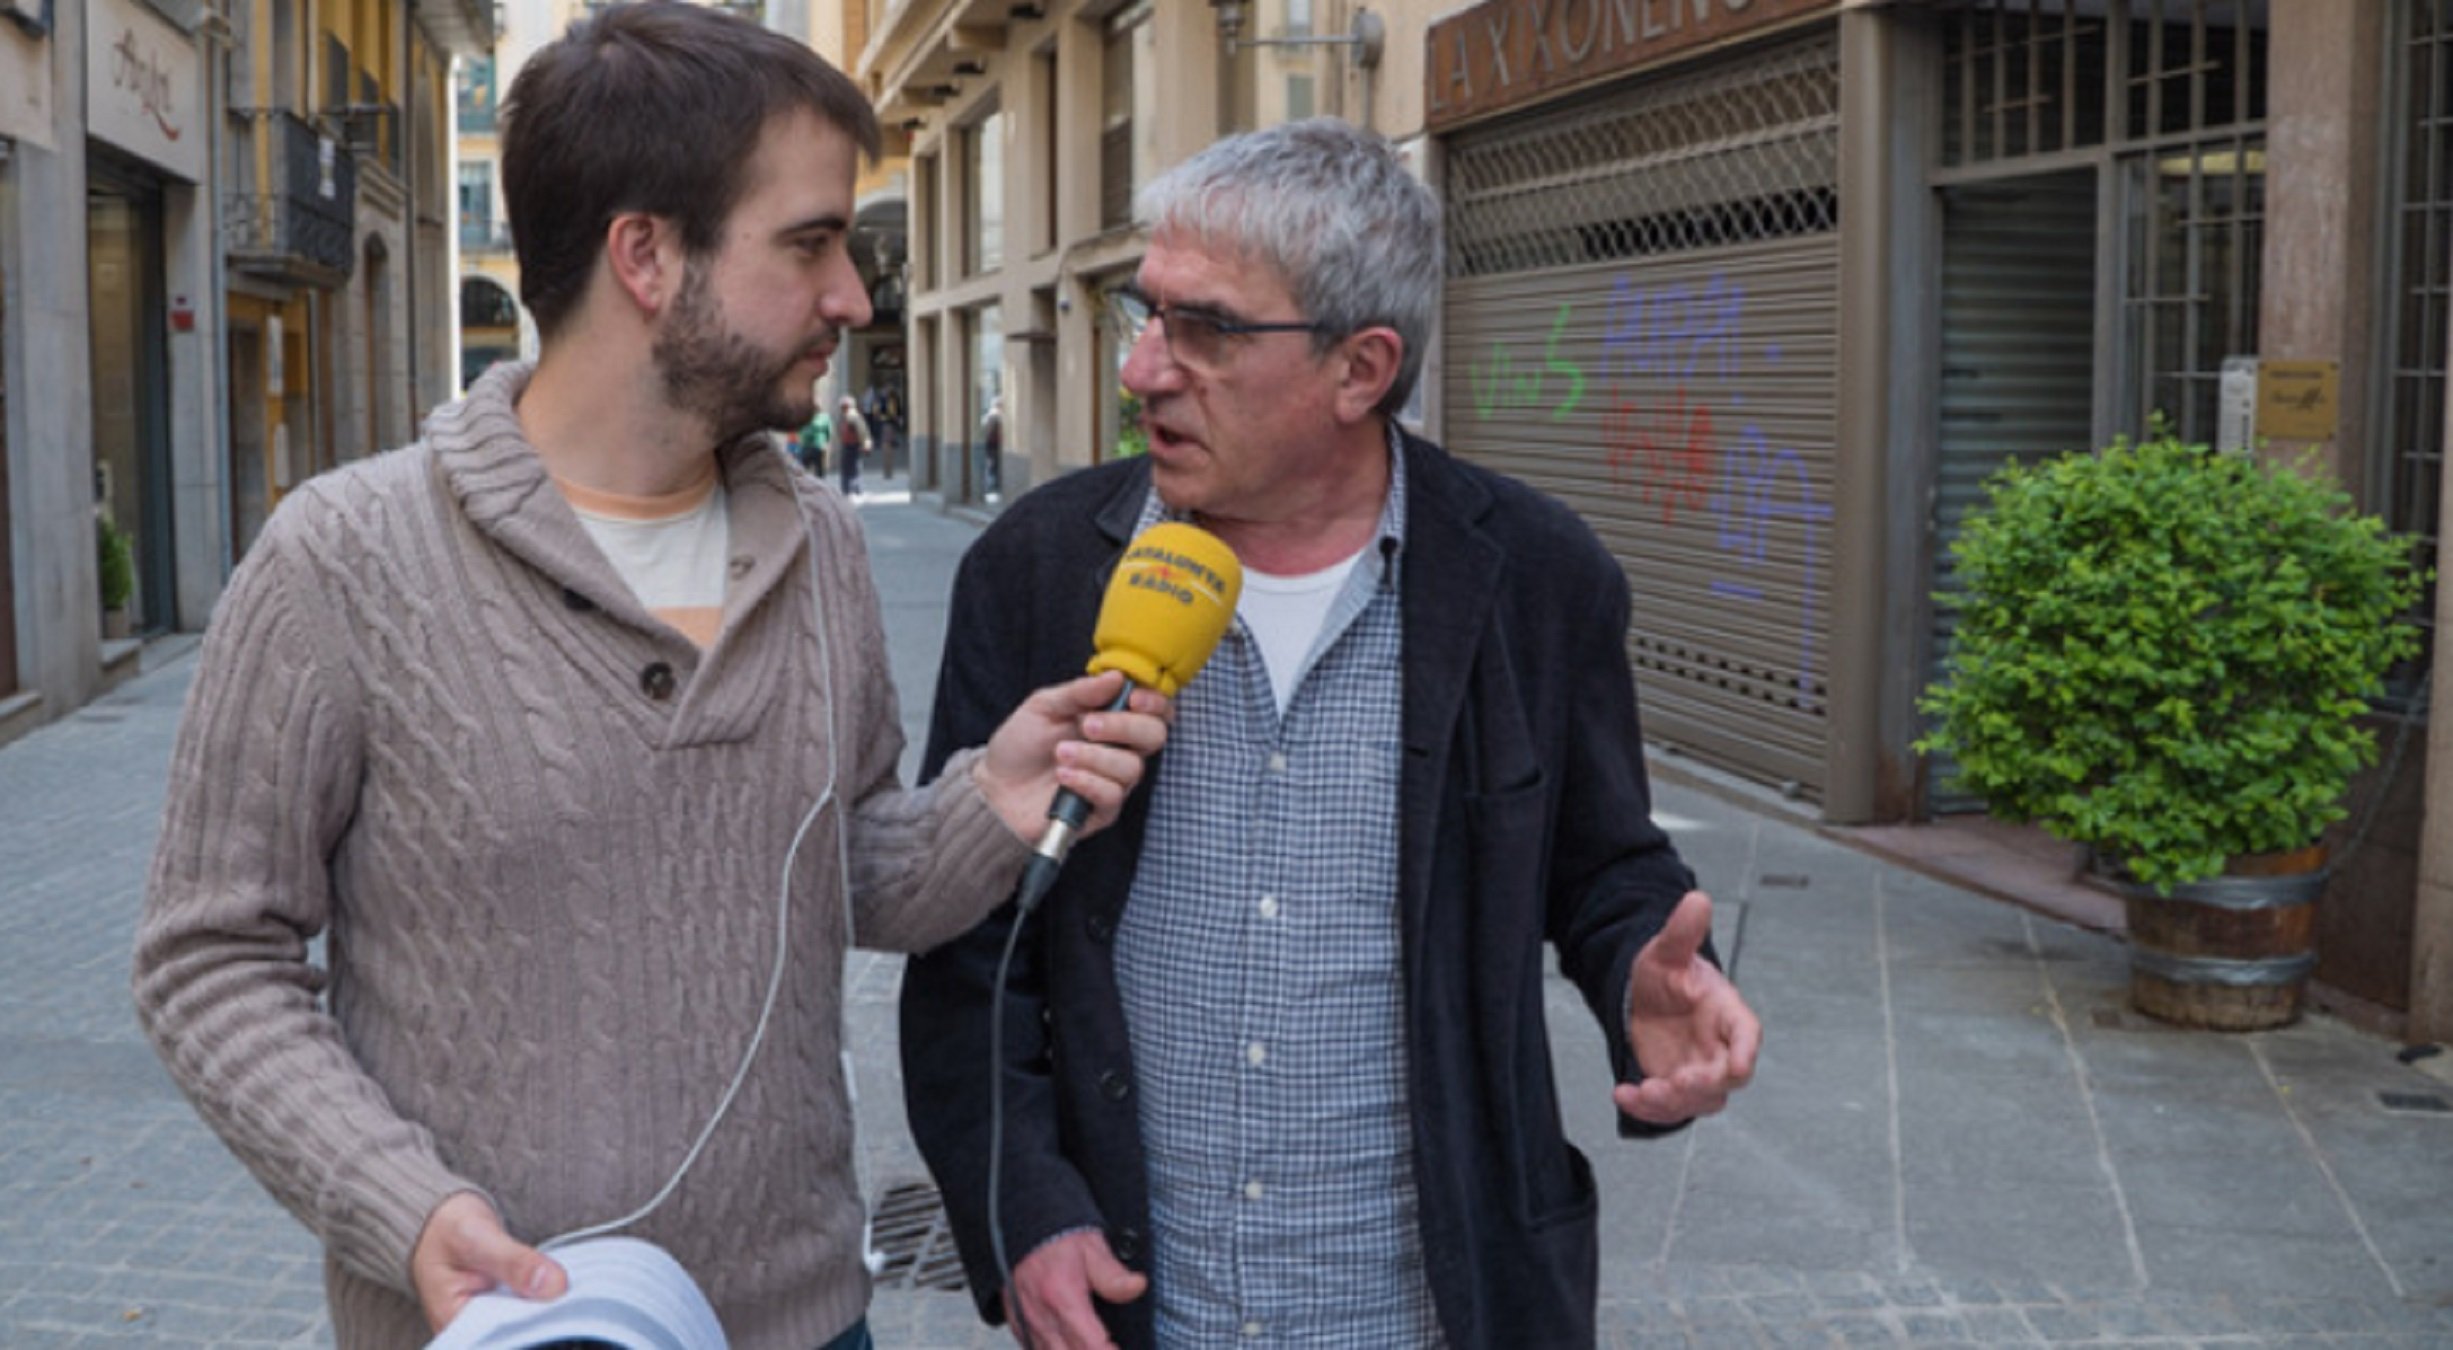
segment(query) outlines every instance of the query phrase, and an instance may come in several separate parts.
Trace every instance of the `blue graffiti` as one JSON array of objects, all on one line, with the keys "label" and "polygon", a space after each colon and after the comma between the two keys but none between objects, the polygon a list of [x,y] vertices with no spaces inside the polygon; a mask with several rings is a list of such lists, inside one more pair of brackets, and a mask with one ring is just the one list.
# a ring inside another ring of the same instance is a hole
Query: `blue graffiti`
[{"label": "blue graffiti", "polygon": [[[1823,533],[1833,518],[1833,505],[1818,498],[1803,459],[1794,449],[1772,446],[1758,424],[1746,423],[1727,455],[1708,507],[1714,521],[1716,546],[1743,568],[1758,569],[1769,565],[1774,528],[1784,525],[1802,526],[1799,632],[1800,644],[1795,682],[1802,706],[1812,709],[1816,703],[1810,673],[1815,664],[1821,619],[1818,581]],[[1712,592],[1735,599],[1758,603],[1767,598],[1762,588],[1730,577],[1713,580]]]},{"label": "blue graffiti", "polygon": [[1743,287],[1716,273],[1699,286],[1684,282],[1639,290],[1623,275],[1615,281],[1601,342],[1611,373],[1628,376],[1649,376],[1688,382],[1707,377],[1726,380],[1734,377],[1739,367],[1741,330],[1746,298]]}]

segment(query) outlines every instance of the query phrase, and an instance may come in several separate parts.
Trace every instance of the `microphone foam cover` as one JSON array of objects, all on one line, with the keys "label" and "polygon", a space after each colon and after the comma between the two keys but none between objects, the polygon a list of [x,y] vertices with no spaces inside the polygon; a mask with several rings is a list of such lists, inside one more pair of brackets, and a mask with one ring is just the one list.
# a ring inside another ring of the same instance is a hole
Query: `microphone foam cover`
[{"label": "microphone foam cover", "polygon": [[1232,550],[1213,534],[1189,524],[1162,521],[1132,540],[1111,578],[1098,616],[1089,673],[1121,670],[1135,683],[1173,697],[1207,660],[1233,617],[1240,592],[1241,567]]}]

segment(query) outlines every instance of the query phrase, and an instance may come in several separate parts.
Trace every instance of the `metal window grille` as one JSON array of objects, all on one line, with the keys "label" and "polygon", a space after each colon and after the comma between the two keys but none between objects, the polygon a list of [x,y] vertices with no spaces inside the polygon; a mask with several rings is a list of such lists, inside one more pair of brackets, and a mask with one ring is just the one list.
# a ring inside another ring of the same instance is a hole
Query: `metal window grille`
[{"label": "metal window grille", "polygon": [[2105,137],[2105,21],[2098,3],[2086,14],[2077,0],[1998,0],[1965,11],[1945,30],[1943,162],[1955,166],[2101,145]]},{"label": "metal window grille", "polygon": [[1836,40],[1827,32],[1769,56],[1755,55],[1595,98],[1580,110],[1503,122],[1459,134],[1451,143],[1447,175],[1448,275],[1481,276],[1671,253],[1829,231],[1837,227],[1839,73]]},{"label": "metal window grille", "polygon": [[[2449,295],[2453,295],[2448,256],[2453,250],[2453,0],[2419,0],[2396,9],[2406,28],[2399,34],[2395,92],[2397,154],[2390,178],[2388,262],[2394,276],[2390,298],[2392,326],[2383,351],[2389,371],[2381,438],[2377,508],[2393,530],[2416,537],[2422,562],[2435,558],[2440,534],[2440,486],[2443,465]],[[2424,626],[2432,652],[2435,582],[2410,618]]]},{"label": "metal window grille", "polygon": [[2120,170],[2122,332],[2126,370],[2118,404],[2133,432],[2160,414],[2186,439],[2212,440],[2222,359],[2255,351],[2263,226],[2268,7],[2266,0],[1968,0],[1944,21],[1944,164],[2016,170],[2017,162],[2098,150],[2112,155]]},{"label": "metal window grille", "polygon": [[1966,0],[1945,29],[1943,161],[1951,167],[2094,147],[2111,140],[2143,140],[2259,121],[2265,117],[2267,0]]},{"label": "metal window grille", "polygon": [[2215,437],[2221,366],[2225,357],[2257,350],[2264,202],[2263,136],[2243,135],[2148,152],[2128,160],[2125,320],[2139,388],[2132,416],[2137,427],[2160,414],[2184,440],[2211,442]]}]

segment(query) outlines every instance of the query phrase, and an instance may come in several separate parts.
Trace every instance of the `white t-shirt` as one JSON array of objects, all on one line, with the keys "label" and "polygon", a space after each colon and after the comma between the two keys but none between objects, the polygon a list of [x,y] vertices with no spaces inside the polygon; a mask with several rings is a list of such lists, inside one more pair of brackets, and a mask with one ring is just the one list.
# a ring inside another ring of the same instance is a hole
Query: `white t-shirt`
[{"label": "white t-shirt", "polygon": [[1284,576],[1245,571],[1237,612],[1263,655],[1279,712],[1283,714],[1334,602],[1363,552],[1359,550],[1324,569],[1300,575]]},{"label": "white t-shirt", "polygon": [[613,568],[650,612],[692,640],[701,650],[712,645],[721,629],[728,576],[729,533],[725,494],[712,458],[702,480],[674,493],[643,497],[614,494],[581,487],[558,478],[554,481]]}]

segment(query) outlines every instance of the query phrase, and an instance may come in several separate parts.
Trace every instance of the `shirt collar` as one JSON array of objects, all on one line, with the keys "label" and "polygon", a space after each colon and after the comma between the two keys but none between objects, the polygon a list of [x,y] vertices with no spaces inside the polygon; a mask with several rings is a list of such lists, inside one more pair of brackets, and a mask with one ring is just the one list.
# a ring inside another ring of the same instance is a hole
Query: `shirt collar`
[{"label": "shirt collar", "polygon": [[[1407,470],[1402,434],[1392,420],[1386,425],[1390,467],[1389,483],[1377,528],[1377,547],[1366,548],[1357,566],[1367,569],[1375,582],[1396,585],[1402,580],[1398,567],[1405,538],[1407,494]],[[1167,507],[1153,484],[1146,494],[1141,514],[1134,527],[1135,535],[1163,521],[1193,523],[1191,513]]]}]

